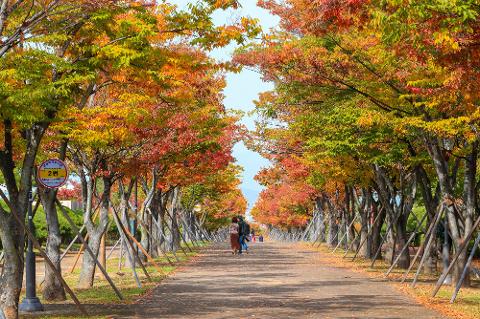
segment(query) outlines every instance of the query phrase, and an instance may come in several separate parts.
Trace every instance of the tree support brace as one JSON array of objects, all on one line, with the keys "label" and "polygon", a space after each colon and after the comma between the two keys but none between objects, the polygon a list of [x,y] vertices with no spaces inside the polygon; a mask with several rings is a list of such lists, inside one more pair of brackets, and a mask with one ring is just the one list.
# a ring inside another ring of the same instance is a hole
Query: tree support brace
[{"label": "tree support brace", "polygon": [[445,279],[452,269],[453,267],[460,255],[463,251],[467,247],[469,242],[473,235],[473,234],[480,224],[480,217],[478,217],[473,226],[471,230],[464,240],[463,244],[461,246],[456,253],[449,266],[439,279],[437,283],[433,293],[432,292],[432,297],[435,297],[441,287],[442,286]]},{"label": "tree support brace", "polygon": [[152,280],[145,267],[138,255],[132,243],[127,235],[128,234],[125,228],[121,222],[115,210],[112,205],[112,207],[114,212],[114,218],[117,224],[117,228],[119,225],[120,227],[119,231],[122,231],[127,237],[127,241],[131,249],[134,256],[139,263],[144,273],[149,281],[152,282]]},{"label": "tree support brace", "polygon": [[[147,260],[150,260],[155,267],[164,275],[166,275],[162,268],[161,267],[151,256],[145,249],[128,230],[124,229],[122,229],[139,248],[142,252],[147,258]],[[117,221],[118,222],[120,222],[120,219],[115,209],[113,209],[114,217]]]},{"label": "tree support brace", "polygon": [[95,255],[91,250],[84,238],[81,234],[78,228],[59,201],[56,198],[56,203],[59,208],[64,216],[67,220],[72,228],[77,234],[79,239],[81,240],[85,247],[85,249],[95,261],[96,264],[103,274],[107,280],[117,296],[120,300],[124,300],[124,297],[115,285],[110,277]]}]

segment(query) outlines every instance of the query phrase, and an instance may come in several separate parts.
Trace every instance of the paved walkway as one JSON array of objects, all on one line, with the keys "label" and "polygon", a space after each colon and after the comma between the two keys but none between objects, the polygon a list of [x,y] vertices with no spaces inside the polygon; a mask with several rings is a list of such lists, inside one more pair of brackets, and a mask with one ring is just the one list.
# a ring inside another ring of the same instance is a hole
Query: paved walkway
[{"label": "paved walkway", "polygon": [[321,264],[315,256],[316,252],[294,249],[289,244],[266,243],[252,245],[250,255],[232,256],[225,245],[209,248],[197,262],[189,266],[161,284],[148,299],[128,310],[132,314],[123,318],[253,318],[393,318],[423,319],[444,317],[417,304],[385,283],[370,279],[357,273]]}]

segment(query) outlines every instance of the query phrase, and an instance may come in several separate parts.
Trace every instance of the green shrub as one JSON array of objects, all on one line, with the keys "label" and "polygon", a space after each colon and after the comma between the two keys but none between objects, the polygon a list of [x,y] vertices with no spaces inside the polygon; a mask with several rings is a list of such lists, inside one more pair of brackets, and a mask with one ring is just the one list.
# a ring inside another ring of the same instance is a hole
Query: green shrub
[{"label": "green shrub", "polygon": [[[42,206],[39,206],[35,214],[34,219],[35,235],[41,244],[45,243],[48,235],[48,231],[45,213]],[[62,243],[67,244],[71,242],[76,235],[68,222],[60,211],[58,211],[59,220],[60,228],[60,234],[62,239]],[[67,212],[76,225],[80,228],[83,224],[83,215],[81,211],[75,211],[65,208]]]}]

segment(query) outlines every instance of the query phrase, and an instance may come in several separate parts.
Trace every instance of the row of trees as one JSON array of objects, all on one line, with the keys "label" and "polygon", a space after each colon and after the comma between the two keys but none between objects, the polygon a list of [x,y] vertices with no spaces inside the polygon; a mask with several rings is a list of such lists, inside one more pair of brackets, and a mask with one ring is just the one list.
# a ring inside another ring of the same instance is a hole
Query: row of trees
[{"label": "row of trees", "polygon": [[[170,3],[142,0],[79,0],[18,1],[2,0],[0,4],[0,163],[3,205],[0,205],[0,235],[3,252],[3,265],[0,277],[0,307],[7,318],[17,318],[19,297],[22,287],[26,235],[23,227],[29,203],[29,193],[35,185],[35,167],[41,160],[53,157],[67,162],[81,194],[84,227],[90,250],[98,257],[113,211],[118,213],[127,229],[140,229],[142,245],[153,258],[163,249],[179,249],[180,229],[188,226],[182,222],[199,220],[212,229],[219,227],[229,214],[240,214],[246,205],[238,186],[239,168],[233,165],[232,146],[243,134],[237,123],[238,115],[227,112],[222,105],[223,73],[230,66],[216,63],[206,55],[208,50],[226,45],[233,41],[240,43],[259,32],[254,20],[243,18],[231,25],[215,26],[210,16],[216,11],[238,6],[235,1],[201,1],[182,11]],[[61,271],[60,236],[57,207],[57,191],[38,187],[38,197],[45,211],[48,228],[46,253],[57,269]],[[53,268],[47,265],[43,290],[45,300],[65,299],[64,289]],[[90,254],[84,254],[79,286],[92,287],[96,264]],[[196,216],[192,207],[202,203],[202,216]]]},{"label": "row of trees", "polygon": [[[266,187],[252,212],[256,220],[278,227],[289,228],[304,227],[309,219],[315,221],[320,237],[335,247],[340,239],[346,240],[347,246],[367,258],[378,258],[383,233],[386,237],[385,258],[403,268],[412,267],[408,246],[413,242],[406,226],[410,220],[417,226],[408,230],[425,235],[421,248],[423,271],[436,271],[438,258],[443,255],[447,265],[451,250],[459,257],[453,269],[454,283],[458,282],[466,265],[469,250],[465,249],[478,225],[479,175],[477,171],[479,147],[478,119],[479,111],[480,2],[476,0],[460,1],[420,0],[357,0],[353,1],[323,0],[314,1],[292,0],[281,2],[266,0],[261,5],[280,17],[280,29],[271,31],[260,43],[254,43],[237,52],[235,59],[236,63],[257,69],[269,81],[275,83],[275,90],[262,94],[256,106],[261,119],[251,146],[273,161],[274,166],[261,172],[256,178]],[[468,275],[462,284],[469,285]]]}]

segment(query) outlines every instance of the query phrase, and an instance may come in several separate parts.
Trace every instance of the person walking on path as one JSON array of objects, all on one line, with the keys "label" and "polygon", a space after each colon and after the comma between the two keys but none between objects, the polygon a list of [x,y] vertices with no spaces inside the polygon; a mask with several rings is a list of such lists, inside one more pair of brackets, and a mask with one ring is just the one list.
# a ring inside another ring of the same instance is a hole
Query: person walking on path
[{"label": "person walking on path", "polygon": [[245,225],[244,242],[243,250],[244,249],[248,254],[248,249],[249,247],[247,243],[250,242],[251,239],[250,234],[251,228],[249,224],[245,221],[244,220]]},{"label": "person walking on path", "polygon": [[239,228],[239,241],[240,247],[239,254],[242,254],[244,250],[248,253],[248,251],[247,238],[250,233],[250,225],[244,221],[243,217],[239,215],[239,224],[238,222]]},{"label": "person walking on path", "polygon": [[232,252],[232,254],[237,254],[241,249],[239,234],[239,226],[237,217],[233,217],[229,229],[230,237],[230,241]]}]

